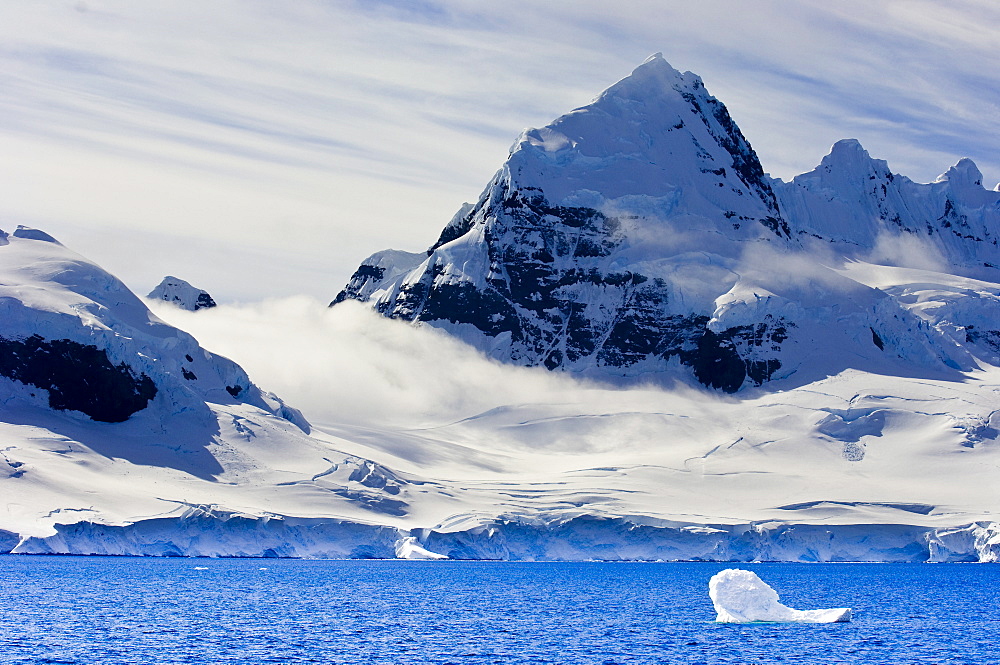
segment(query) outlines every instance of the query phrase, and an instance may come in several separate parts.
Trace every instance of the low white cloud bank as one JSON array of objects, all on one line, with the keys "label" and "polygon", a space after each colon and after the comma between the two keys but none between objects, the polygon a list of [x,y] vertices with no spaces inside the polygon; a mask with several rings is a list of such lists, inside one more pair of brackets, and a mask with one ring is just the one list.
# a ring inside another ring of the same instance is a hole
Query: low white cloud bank
[{"label": "low white cloud bank", "polygon": [[866,258],[868,262],[885,265],[941,272],[948,272],[949,264],[939,248],[935,246],[929,241],[915,235],[904,233],[881,233],[876,240],[874,248]]},{"label": "low white cloud bank", "polygon": [[736,269],[747,282],[760,285],[773,293],[795,300],[804,305],[827,306],[831,294],[849,295],[867,291],[867,287],[838,273],[835,269],[843,264],[844,259],[834,254],[827,245],[819,243],[808,244],[800,250],[767,243],[748,243],[743,250]]},{"label": "low white cloud bank", "polygon": [[168,304],[150,300],[146,303],[162,319],[194,335],[206,349],[237,361],[262,389],[273,392],[305,414],[314,424],[341,423],[418,426],[445,423],[474,415],[503,404],[520,404],[556,399],[572,399],[571,394],[587,391],[587,384],[572,377],[540,369],[504,365],[488,359],[474,349],[429,326],[414,325],[381,317],[362,304],[346,302],[332,308],[306,295],[249,304],[227,305],[191,313]]}]

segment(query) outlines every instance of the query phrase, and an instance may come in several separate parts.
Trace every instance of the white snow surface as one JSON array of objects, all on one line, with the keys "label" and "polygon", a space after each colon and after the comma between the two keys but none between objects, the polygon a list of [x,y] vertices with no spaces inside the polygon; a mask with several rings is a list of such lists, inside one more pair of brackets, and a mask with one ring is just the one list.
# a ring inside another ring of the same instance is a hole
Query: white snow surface
[{"label": "white snow surface", "polygon": [[798,610],[790,608],[780,603],[777,592],[752,571],[737,569],[726,569],[714,575],[709,581],[709,593],[717,614],[716,621],[727,623],[774,622],[835,623],[851,621],[852,616],[851,609],[845,608]]},{"label": "white snow surface", "polygon": [[[158,316],[106,272],[58,244],[11,236],[0,250],[0,301],[6,338],[37,334],[101,345],[111,356],[152,376],[161,390],[149,406],[122,423],[97,423],[80,413],[51,410],[40,390],[0,377],[0,488],[6,498],[0,529],[15,552],[280,556],[446,556],[450,558],[993,561],[1000,552],[999,498],[994,479],[1000,464],[1000,372],[988,364],[945,378],[850,370],[805,384],[793,382],[724,397],[693,385],[618,387],[496,362],[438,331],[383,319],[356,302],[330,309],[310,300],[245,308],[223,306],[195,313],[154,301]],[[951,326],[948,315],[963,298],[996,296],[995,284],[928,272],[852,262],[840,271],[872,288],[910,294],[906,305],[930,325]],[[305,409],[309,433],[280,415],[295,413],[254,387],[235,400],[224,387],[249,378],[243,368],[209,351],[175,325],[189,329],[208,347],[239,359],[255,377]],[[178,376],[190,354],[197,382]]]},{"label": "white snow surface", "polygon": [[[732,160],[749,150],[696,75],[677,72],[656,56],[590,104],[520,138],[483,198],[539,187],[553,205],[590,207],[622,223],[607,256],[554,256],[561,269],[593,268],[597,276],[633,272],[670,285],[662,316],[704,315],[712,332],[779,320],[788,321],[786,342],[744,349],[749,359],[782,363],[769,382],[727,396],[700,386],[677,360],[649,357],[625,368],[626,378],[571,365],[565,374],[512,365],[511,333],[488,337],[469,323],[413,326],[379,316],[358,302],[332,307],[303,298],[189,312],[161,301],[139,299],[113,276],[34,228],[0,234],[0,339],[70,340],[105,350],[111,362],[156,382],[157,397],[123,423],[95,422],[81,412],[52,410],[47,391],[0,376],[0,546],[23,552],[349,557],[446,556],[450,558],[859,561],[997,561],[1000,556],[1000,325],[1000,277],[993,266],[1000,193],[983,190],[974,165],[963,160],[935,183],[920,185],[892,173],[854,142],[841,142],[816,170],[789,183],[735,174]],[[482,284],[500,277],[483,241],[492,230],[487,206],[465,206],[445,230],[464,232],[427,253],[379,252],[366,262],[358,293],[378,308],[429,282]],[[625,285],[576,283],[580,316],[607,321],[633,294]],[[765,185],[773,189],[777,208],[800,225],[788,236],[759,223],[772,213]],[[580,231],[567,224],[558,238],[575,247]],[[920,227],[930,210],[940,224]],[[302,413],[257,386],[274,390]]]}]

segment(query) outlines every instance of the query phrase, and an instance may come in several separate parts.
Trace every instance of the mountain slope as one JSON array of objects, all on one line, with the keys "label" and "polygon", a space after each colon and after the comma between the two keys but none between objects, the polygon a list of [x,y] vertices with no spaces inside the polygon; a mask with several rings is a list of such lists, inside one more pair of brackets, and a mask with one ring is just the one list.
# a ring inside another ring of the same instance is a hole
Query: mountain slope
[{"label": "mountain slope", "polygon": [[3,321],[0,343],[5,355],[0,364],[0,376],[7,378],[3,395],[4,404],[46,404],[53,409],[80,412],[99,422],[122,422],[136,416],[160,421],[189,414],[206,415],[208,403],[245,403],[279,414],[308,430],[305,420],[274,397],[261,392],[237,364],[202,350],[191,336],[165,324],[152,316],[144,304],[117,279],[38,230],[20,227],[0,246],[0,315]]}]

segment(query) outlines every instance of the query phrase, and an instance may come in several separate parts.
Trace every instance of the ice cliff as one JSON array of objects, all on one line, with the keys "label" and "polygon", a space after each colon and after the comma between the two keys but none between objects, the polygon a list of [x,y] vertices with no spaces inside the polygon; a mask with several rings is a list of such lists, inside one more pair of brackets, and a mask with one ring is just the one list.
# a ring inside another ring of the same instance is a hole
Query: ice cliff
[{"label": "ice cliff", "polygon": [[[53,535],[8,539],[2,550],[25,554],[90,554],[148,556],[234,556],[257,557],[446,559],[529,561],[576,561],[603,560],[752,562],[756,561],[823,562],[997,562],[1000,551],[1000,525],[976,524],[953,530],[931,529],[902,525],[863,525],[831,526],[766,524],[710,525],[696,524],[646,525],[625,519],[597,519],[583,517],[548,525],[534,521],[497,521],[467,530],[409,529],[347,519],[241,515],[202,506],[188,508],[182,515],[142,520],[121,526],[84,522],[57,525]],[[751,620],[789,620],[759,617]]]}]

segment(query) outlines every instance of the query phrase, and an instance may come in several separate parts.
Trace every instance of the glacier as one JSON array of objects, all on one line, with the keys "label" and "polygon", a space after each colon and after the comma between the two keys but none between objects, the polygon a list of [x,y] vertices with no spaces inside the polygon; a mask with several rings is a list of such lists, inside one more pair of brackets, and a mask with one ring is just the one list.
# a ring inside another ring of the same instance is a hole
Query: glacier
[{"label": "glacier", "polygon": [[[158,289],[143,300],[108,272],[35,228],[0,233],[0,485],[0,551],[22,554],[544,560],[997,562],[1000,552],[1000,499],[994,478],[1000,465],[1000,274],[997,267],[1000,192],[986,190],[976,165],[964,159],[931,184],[912,183],[850,140],[837,143],[815,170],[786,182],[769,177],[726,109],[694,74],[677,72],[658,54],[586,106],[518,137],[507,160],[477,202],[462,206],[427,252],[381,251],[365,261],[328,309],[321,303],[183,309]],[[205,293],[191,286],[181,304]]]}]

